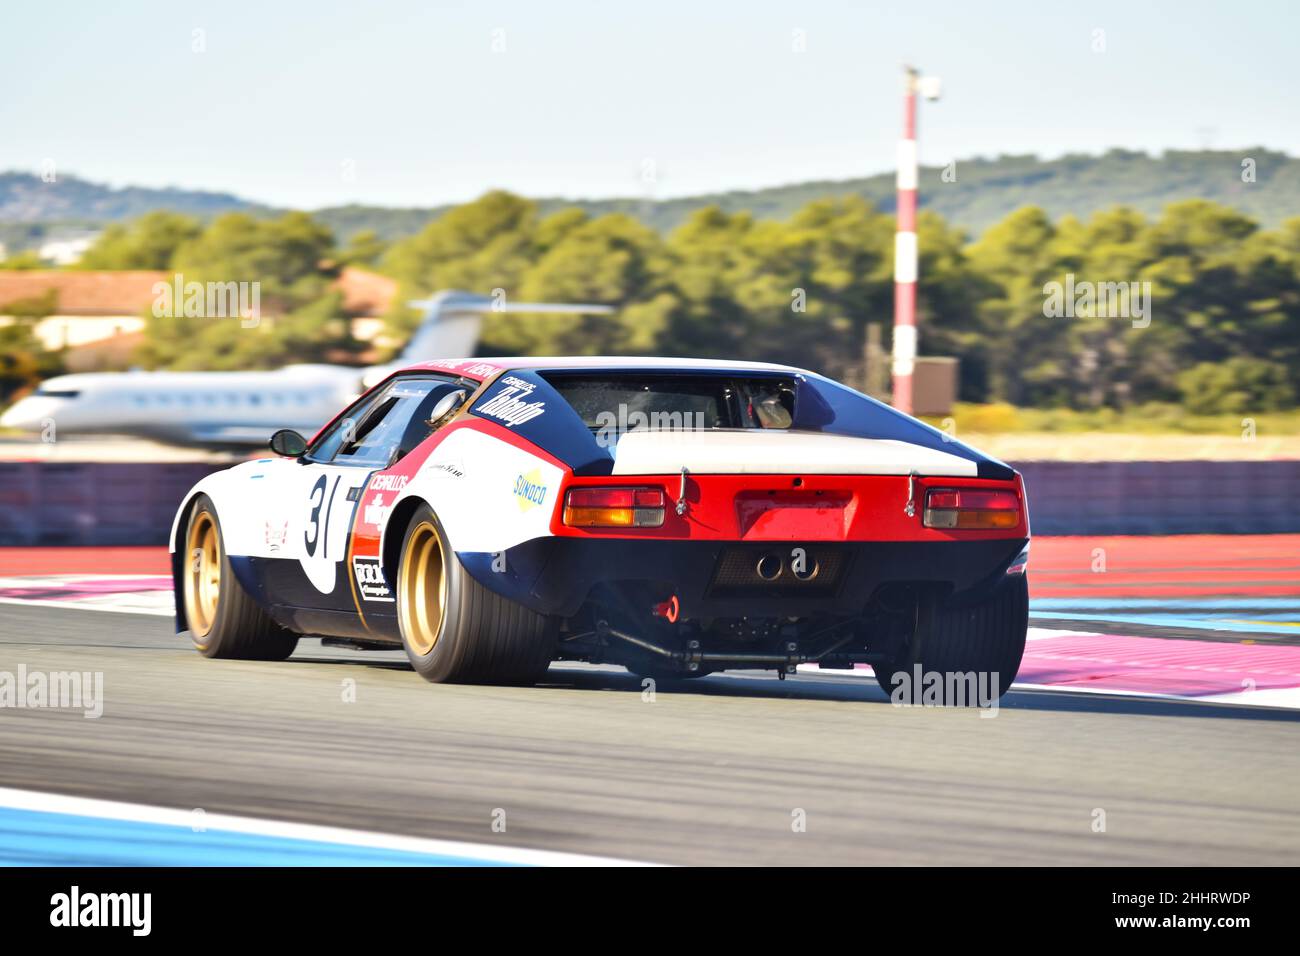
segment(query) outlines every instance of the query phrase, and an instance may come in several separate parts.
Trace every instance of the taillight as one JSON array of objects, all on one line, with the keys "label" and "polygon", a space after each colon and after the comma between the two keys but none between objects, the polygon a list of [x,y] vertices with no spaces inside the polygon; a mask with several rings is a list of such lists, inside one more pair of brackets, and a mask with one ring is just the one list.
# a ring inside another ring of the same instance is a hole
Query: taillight
[{"label": "taillight", "polygon": [[1018,495],[1012,491],[973,489],[933,489],[927,492],[923,523],[925,527],[945,529],[1007,529],[1016,527],[1020,520],[1020,504]]},{"label": "taillight", "polygon": [[604,527],[609,528],[626,527],[645,528],[662,526],[665,514],[665,497],[662,489],[627,487],[572,488],[567,493],[563,519],[565,524],[574,527]]}]

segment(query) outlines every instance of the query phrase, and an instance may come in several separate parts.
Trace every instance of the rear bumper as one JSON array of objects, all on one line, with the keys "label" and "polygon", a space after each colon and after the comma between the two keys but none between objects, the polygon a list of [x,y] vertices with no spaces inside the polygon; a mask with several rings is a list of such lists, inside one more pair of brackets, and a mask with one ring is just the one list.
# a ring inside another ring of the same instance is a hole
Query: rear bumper
[{"label": "rear bumper", "polygon": [[[497,555],[463,551],[457,554],[467,571],[483,585],[541,613],[570,617],[576,614],[597,585],[637,584],[650,587],[662,600],[676,595],[683,617],[754,617],[820,614],[851,615],[860,613],[881,586],[902,582],[941,585],[958,598],[974,600],[997,585],[1028,542],[1026,537],[962,541],[869,541],[829,542],[675,541],[550,537],[535,539]],[[770,582],[754,574],[759,558],[773,555],[782,562],[782,574]],[[808,580],[799,580],[792,571],[802,549],[803,567],[818,569]]]}]

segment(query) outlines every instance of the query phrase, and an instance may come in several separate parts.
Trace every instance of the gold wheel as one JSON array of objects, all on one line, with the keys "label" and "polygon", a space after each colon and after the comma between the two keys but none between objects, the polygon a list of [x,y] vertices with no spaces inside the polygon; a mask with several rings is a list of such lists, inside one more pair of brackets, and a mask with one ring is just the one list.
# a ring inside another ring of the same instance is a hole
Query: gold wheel
[{"label": "gold wheel", "polygon": [[200,510],[192,519],[187,538],[186,559],[188,563],[184,588],[184,600],[187,618],[192,632],[196,639],[206,638],[215,623],[220,594],[222,557],[220,537],[212,513]]},{"label": "gold wheel", "polygon": [[433,524],[427,520],[422,522],[410,533],[402,558],[398,578],[399,621],[402,633],[413,652],[420,656],[427,656],[437,643],[443,622],[447,586],[441,540]]}]

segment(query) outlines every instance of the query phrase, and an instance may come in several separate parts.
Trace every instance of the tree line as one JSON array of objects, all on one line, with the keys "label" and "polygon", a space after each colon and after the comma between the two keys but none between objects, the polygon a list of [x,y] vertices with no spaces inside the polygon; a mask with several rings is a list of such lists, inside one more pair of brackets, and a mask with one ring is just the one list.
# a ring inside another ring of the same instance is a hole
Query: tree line
[{"label": "tree line", "polygon": [[[106,229],[77,268],[170,270],[197,281],[261,281],[263,310],[275,319],[252,331],[233,321],[149,316],[141,363],[150,367],[197,368],[273,367],[287,362],[361,360],[331,280],[346,263],[372,268],[398,279],[403,292],[387,319],[394,340],[403,341],[419,318],[400,303],[447,287],[529,300],[593,302],[616,306],[615,316],[489,316],[480,354],[654,354],[755,359],[798,364],[862,386],[869,328],[878,324],[887,349],[892,321],[894,219],[858,196],[812,200],[782,221],[711,207],[700,209],[664,236],[625,213],[594,215],[577,208],[546,211],[534,201],[496,190],[447,212],[414,235],[388,243],[365,231],[339,246],[328,228],[303,212],[268,218],[231,212],[208,223],[164,211]],[[919,218],[921,353],[959,357],[963,400],[1043,407],[1122,408],[1148,402],[1178,402],[1192,412],[1259,411],[1294,407],[1300,342],[1300,217],[1268,229],[1234,208],[1201,199],[1173,203],[1153,218],[1125,206],[1058,220],[1030,205],[1008,214],[973,240],[932,211]],[[1145,295],[1146,318],[1115,313],[1116,301],[1081,295],[1060,315],[1060,291],[1119,284]]]}]

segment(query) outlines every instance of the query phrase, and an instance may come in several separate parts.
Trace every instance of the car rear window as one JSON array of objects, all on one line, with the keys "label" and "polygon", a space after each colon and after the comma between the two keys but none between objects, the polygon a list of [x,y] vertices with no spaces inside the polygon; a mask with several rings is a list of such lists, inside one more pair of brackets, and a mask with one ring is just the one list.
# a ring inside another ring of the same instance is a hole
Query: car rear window
[{"label": "car rear window", "polygon": [[548,373],[544,377],[592,431],[678,430],[791,428],[795,404],[795,384],[792,378],[780,377],[743,377],[718,375],[643,373],[611,374]]}]

